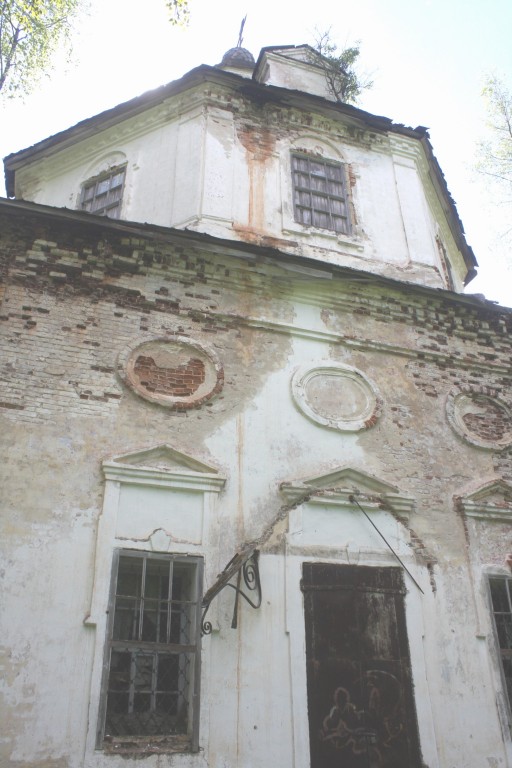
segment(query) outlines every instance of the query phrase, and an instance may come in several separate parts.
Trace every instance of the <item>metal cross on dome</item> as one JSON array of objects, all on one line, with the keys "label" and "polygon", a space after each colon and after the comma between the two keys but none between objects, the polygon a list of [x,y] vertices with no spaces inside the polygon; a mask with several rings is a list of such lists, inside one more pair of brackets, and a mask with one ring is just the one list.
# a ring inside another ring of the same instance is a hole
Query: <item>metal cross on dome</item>
[{"label": "metal cross on dome", "polygon": [[240,27],[239,35],[237,45],[236,47],[240,48],[242,47],[243,39],[243,32],[245,24],[247,17],[247,13],[242,20]]}]

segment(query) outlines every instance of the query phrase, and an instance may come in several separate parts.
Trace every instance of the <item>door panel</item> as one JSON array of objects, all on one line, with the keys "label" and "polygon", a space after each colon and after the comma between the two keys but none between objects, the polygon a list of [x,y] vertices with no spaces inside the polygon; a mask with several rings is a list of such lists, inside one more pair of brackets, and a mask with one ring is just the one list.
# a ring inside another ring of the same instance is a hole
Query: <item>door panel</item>
[{"label": "door panel", "polygon": [[405,619],[404,600],[405,591],[401,569],[308,563],[303,566],[303,589],[305,609],[308,699],[310,734],[311,768],[419,768],[421,764]]}]

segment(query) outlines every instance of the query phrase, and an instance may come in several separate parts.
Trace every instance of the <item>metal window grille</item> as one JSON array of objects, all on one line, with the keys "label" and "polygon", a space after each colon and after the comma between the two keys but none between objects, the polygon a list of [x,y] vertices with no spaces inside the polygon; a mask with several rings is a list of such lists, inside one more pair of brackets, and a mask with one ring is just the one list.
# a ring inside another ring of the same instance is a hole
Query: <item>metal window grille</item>
[{"label": "metal window grille", "polygon": [[489,584],[496,634],[500,652],[502,670],[504,678],[510,706],[512,707],[512,578],[504,577],[489,577]]},{"label": "metal window grille", "polygon": [[294,210],[295,220],[306,226],[310,226],[326,229],[344,234],[350,234],[350,221],[344,169],[342,164],[303,155],[294,155],[292,157],[292,167]]},{"label": "metal window grille", "polygon": [[82,188],[81,205],[81,209],[100,215],[104,215],[111,218],[119,218],[120,216],[123,190],[124,186],[126,167],[119,167],[110,170],[110,172],[97,177],[86,182]]},{"label": "metal window grille", "polygon": [[116,552],[113,573],[100,726],[98,744],[126,737],[168,737],[187,749],[198,750],[198,718],[200,646],[200,623],[202,559],[185,556],[135,552],[122,550]]}]

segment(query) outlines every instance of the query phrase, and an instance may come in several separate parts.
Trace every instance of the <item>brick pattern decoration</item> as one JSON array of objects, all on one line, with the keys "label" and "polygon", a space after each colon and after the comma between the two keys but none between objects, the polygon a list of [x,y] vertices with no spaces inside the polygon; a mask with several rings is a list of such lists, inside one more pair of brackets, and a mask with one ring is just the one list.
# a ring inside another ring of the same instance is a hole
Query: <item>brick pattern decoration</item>
[{"label": "brick pattern decoration", "polygon": [[159,366],[152,357],[145,355],[139,355],[135,361],[134,372],[138,377],[141,385],[146,388],[149,392],[165,396],[182,397],[189,397],[205,382],[205,366],[202,360],[192,357],[187,363],[173,367]]},{"label": "brick pattern decoration", "polygon": [[[302,332],[287,289],[290,274],[277,264],[253,265],[228,253],[209,252],[202,242],[183,247],[179,242],[161,240],[150,227],[133,232],[117,232],[118,223],[106,219],[99,224],[62,220],[56,215],[42,217],[23,210],[0,216],[0,296],[3,300],[0,316],[0,414],[9,421],[40,422],[73,416],[115,418],[124,400],[115,360],[120,350],[147,336],[173,339],[176,334],[213,345],[227,362],[230,370],[226,399],[217,401],[214,409],[203,410],[203,418],[216,417],[258,387],[258,367],[241,362],[249,353],[252,361],[266,359],[269,339],[285,354],[284,336],[274,335],[260,323],[260,317],[271,317]],[[512,311],[445,292],[424,292],[408,285],[354,283],[340,274],[320,296],[306,281],[297,286],[297,300],[320,309],[326,333],[340,349],[347,349],[346,361],[360,364],[381,383],[370,365],[373,353],[384,354],[395,365],[404,360],[403,376],[432,403],[431,413],[442,414],[445,399],[453,386],[458,393],[475,391],[501,400],[512,410]],[[423,446],[415,437],[405,438],[416,414],[413,404],[392,399],[387,411],[403,440],[388,449],[386,461],[395,456],[402,472],[413,476]],[[200,408],[223,388],[223,370],[214,389],[203,397],[179,398],[168,404],[178,416],[186,417],[186,410]],[[502,472],[512,477],[512,451],[495,458]],[[488,449],[501,439],[501,428],[492,441],[483,441]],[[257,319],[259,332],[250,329],[251,316]],[[192,349],[178,364],[197,356]]]},{"label": "brick pattern decoration", "polygon": [[462,416],[463,421],[469,431],[476,435],[482,440],[491,442],[502,440],[512,427],[510,420],[504,408],[483,395],[473,395],[473,401],[481,411],[478,413],[467,413]]}]

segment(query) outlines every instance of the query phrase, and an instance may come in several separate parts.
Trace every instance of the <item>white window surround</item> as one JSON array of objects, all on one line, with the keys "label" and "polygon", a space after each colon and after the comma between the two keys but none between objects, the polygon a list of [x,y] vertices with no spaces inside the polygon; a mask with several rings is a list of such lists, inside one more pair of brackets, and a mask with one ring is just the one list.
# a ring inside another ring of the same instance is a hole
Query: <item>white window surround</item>
[{"label": "white window surround", "polygon": [[[373,476],[350,467],[341,467],[323,475],[282,483],[281,490],[288,503],[297,504],[289,513],[289,531],[286,538],[285,573],[286,608],[286,626],[290,639],[290,651],[293,698],[293,721],[303,725],[294,729],[294,752],[297,757],[297,768],[308,768],[310,755],[308,726],[305,639],[303,599],[300,589],[303,562],[343,563],[378,567],[398,565],[397,560],[373,532],[369,523],[359,519],[361,515],[351,497],[355,496],[367,512],[388,537],[394,529],[400,539],[392,542],[415,579],[423,587],[423,595],[404,573],[407,590],[405,605],[417,719],[423,759],[432,768],[440,768],[423,646],[425,631],[424,620],[435,599],[431,589],[427,568],[419,564],[411,551],[408,532],[391,514],[383,509],[376,500],[377,496],[388,502],[404,520],[414,513],[414,502],[399,493],[397,488]],[[317,530],[324,529],[320,541],[315,532],[319,513],[324,517]],[[334,537],[324,525],[330,519],[337,533]],[[309,494],[307,500],[300,504],[300,499]]]},{"label": "white window surround", "polygon": [[509,570],[506,574],[487,573],[487,583],[490,597],[491,609],[494,620],[494,635],[496,643],[496,653],[500,663],[500,667],[503,678],[503,690],[508,701],[510,723],[510,709],[512,705],[512,627],[512,574]]},{"label": "white window surround", "polygon": [[294,200],[294,219],[303,226],[310,226],[321,229],[327,229],[343,235],[350,236],[352,228],[347,188],[346,169],[342,163],[324,159],[307,153],[300,153],[296,152],[291,154],[292,172],[292,181]]},{"label": "white window surround", "polygon": [[507,694],[506,684],[500,657],[500,648],[496,633],[489,583],[489,578],[512,579],[512,573],[505,564],[505,559],[510,550],[508,537],[504,534],[502,555],[503,565],[482,563],[478,554],[480,550],[480,543],[489,528],[497,526],[505,530],[512,522],[512,485],[496,473],[485,477],[480,477],[471,483],[453,498],[455,503],[466,519],[467,532],[470,538],[470,548],[476,555],[473,565],[473,576],[477,598],[476,602],[477,622],[475,629],[476,637],[486,645],[484,654],[487,658],[490,684],[493,688],[506,750],[512,766],[512,704]]},{"label": "white window surround", "polygon": [[112,757],[96,749],[98,719],[101,696],[102,673],[106,635],[113,554],[116,549],[204,557],[210,533],[210,522],[215,513],[217,497],[226,482],[216,468],[178,451],[167,445],[159,446],[115,457],[102,463],[105,485],[103,509],[98,521],[91,608],[84,620],[84,625],[95,630],[93,667],[92,671],[85,765],[108,765]]},{"label": "white window surround", "polygon": [[510,760],[512,761],[512,701],[508,694],[505,676],[501,659],[501,651],[494,616],[494,610],[490,586],[490,579],[500,579],[512,581],[512,572],[505,566],[488,565],[482,568],[482,592],[483,600],[486,610],[485,622],[483,626],[488,626],[488,634],[481,634],[482,639],[486,639],[492,679],[495,689],[495,697],[506,748]]},{"label": "white window surround", "polygon": [[[291,235],[296,239],[305,241],[309,244],[331,249],[338,248],[358,256],[364,252],[365,248],[361,238],[361,232],[358,223],[354,221],[353,210],[357,205],[355,190],[351,187],[347,170],[348,160],[330,143],[320,140],[316,137],[303,136],[284,148],[280,159],[281,173],[282,229],[284,234]],[[345,175],[346,189],[350,223],[350,233],[346,234],[327,229],[304,225],[295,220],[292,156],[303,154],[327,163],[341,164]]]},{"label": "white window surround", "polygon": [[127,165],[128,159],[126,153],[120,150],[113,150],[101,155],[92,161],[89,160],[88,166],[83,166],[82,175],[83,181],[107,173],[112,169],[119,166]]},{"label": "white window surround", "polygon": [[80,204],[81,209],[97,215],[102,215],[112,218],[120,218],[122,208],[126,174],[126,165],[113,167],[108,171],[87,180],[82,185],[82,190]]},{"label": "white window surround", "polygon": [[196,752],[198,748],[200,677],[200,642],[202,582],[202,557],[126,549],[117,549],[114,556],[103,684],[98,731],[98,748],[132,749],[131,742],[135,737],[145,750],[155,736],[159,751],[166,745],[170,748]]},{"label": "white window surround", "polygon": [[83,164],[80,169],[75,167],[75,173],[78,173],[78,188],[74,189],[75,201],[75,207],[82,210],[83,190],[85,185],[89,182],[107,176],[117,169],[124,168],[124,178],[121,205],[125,202],[125,200],[130,173],[130,169],[126,153],[120,150],[114,150],[101,155],[92,161],[89,161],[87,165]]}]

